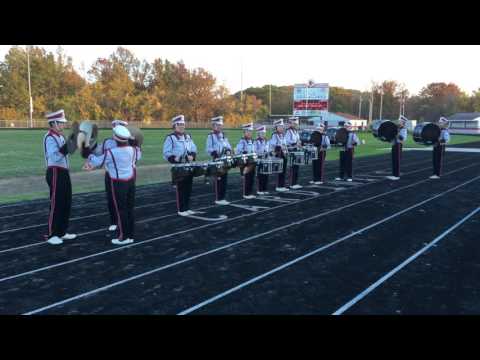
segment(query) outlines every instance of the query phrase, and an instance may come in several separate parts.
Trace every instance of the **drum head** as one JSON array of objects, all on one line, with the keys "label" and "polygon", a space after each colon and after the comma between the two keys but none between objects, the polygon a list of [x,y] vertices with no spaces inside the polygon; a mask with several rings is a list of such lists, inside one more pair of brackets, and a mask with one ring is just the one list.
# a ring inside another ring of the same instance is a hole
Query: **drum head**
[{"label": "drum head", "polygon": [[437,142],[440,136],[441,130],[437,124],[433,123],[421,123],[416,126],[413,133],[413,138],[415,142],[420,143],[426,145],[431,145]]},{"label": "drum head", "polygon": [[337,144],[346,144],[348,137],[348,132],[346,128],[341,128],[335,132],[335,140]]}]

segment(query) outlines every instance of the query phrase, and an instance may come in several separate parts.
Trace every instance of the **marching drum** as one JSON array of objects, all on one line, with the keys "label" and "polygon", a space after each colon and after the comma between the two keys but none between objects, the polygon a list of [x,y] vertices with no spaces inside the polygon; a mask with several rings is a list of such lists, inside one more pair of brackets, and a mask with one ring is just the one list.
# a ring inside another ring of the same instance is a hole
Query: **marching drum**
[{"label": "marching drum", "polygon": [[346,128],[341,128],[337,130],[335,134],[335,143],[338,145],[344,145],[347,143],[348,137],[348,132]]},{"label": "marching drum", "polygon": [[441,130],[438,124],[425,122],[426,123],[421,123],[417,125],[414,129],[413,134],[413,140],[418,143],[425,145],[432,145],[438,142],[440,136]]},{"label": "marching drum", "polygon": [[294,151],[288,152],[288,164],[289,166],[298,165],[305,165],[307,164],[306,160],[305,151],[301,150],[302,151]]},{"label": "marching drum", "polygon": [[372,127],[372,132],[373,136],[384,142],[390,142],[395,139],[398,133],[398,126],[393,122],[389,120],[385,120],[383,121],[379,121],[373,124]]},{"label": "marching drum", "polygon": [[241,154],[232,156],[233,160],[233,167],[242,166],[252,165],[256,164],[257,158],[257,154],[255,153],[249,153],[247,154]]},{"label": "marching drum", "polygon": [[188,176],[198,177],[206,174],[208,169],[206,163],[199,163],[194,162],[190,163],[173,164],[171,169],[172,177],[172,182],[177,182]]},{"label": "marching drum", "polygon": [[206,163],[206,170],[205,175],[208,176],[221,176],[225,174],[228,170],[228,167],[226,166],[224,161],[216,160],[218,161],[211,161]]},{"label": "marching drum", "polygon": [[319,156],[318,155],[318,148],[315,146],[311,145],[307,145],[304,147],[305,155],[305,161],[307,164],[311,162],[313,160],[318,160]]},{"label": "marching drum", "polygon": [[268,158],[264,159],[259,159],[257,166],[259,174],[269,175],[274,174],[282,173],[283,171],[283,159],[279,158]]}]

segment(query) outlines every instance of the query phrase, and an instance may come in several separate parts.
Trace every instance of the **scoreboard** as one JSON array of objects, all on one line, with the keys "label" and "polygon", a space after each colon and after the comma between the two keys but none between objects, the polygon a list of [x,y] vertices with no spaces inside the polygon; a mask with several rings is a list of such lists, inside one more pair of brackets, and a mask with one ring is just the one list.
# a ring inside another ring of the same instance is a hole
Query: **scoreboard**
[{"label": "scoreboard", "polygon": [[297,84],[294,86],[293,101],[293,116],[304,116],[309,117],[325,115],[328,111],[329,87],[327,83],[319,83],[315,84]]}]

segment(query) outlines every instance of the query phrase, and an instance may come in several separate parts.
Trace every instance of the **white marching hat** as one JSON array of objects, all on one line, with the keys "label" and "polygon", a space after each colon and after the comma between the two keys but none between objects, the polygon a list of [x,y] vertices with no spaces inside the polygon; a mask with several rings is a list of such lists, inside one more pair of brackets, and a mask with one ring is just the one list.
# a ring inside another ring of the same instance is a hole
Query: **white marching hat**
[{"label": "white marching hat", "polygon": [[345,121],[345,127],[353,127],[353,123],[351,121],[347,121],[346,123]]},{"label": "white marching hat", "polygon": [[213,124],[223,125],[223,116],[219,116],[211,118],[212,125]]},{"label": "white marching hat", "polygon": [[185,119],[184,115],[179,115],[177,116],[176,116],[171,119],[171,123],[172,125],[181,124],[185,124]]},{"label": "white marching hat", "polygon": [[290,117],[288,121],[289,123],[293,124],[293,123],[298,125],[299,123],[299,118],[297,117]]},{"label": "white marching hat", "polygon": [[279,120],[274,120],[273,123],[274,126],[284,126],[284,122],[283,119],[277,119]]},{"label": "white marching hat", "polygon": [[242,125],[242,129],[245,131],[253,131],[253,123],[250,123]]},{"label": "white marching hat", "polygon": [[324,129],[325,127],[326,126],[322,123],[318,123],[316,126],[316,129]]},{"label": "white marching hat", "polygon": [[440,117],[439,121],[437,121],[441,124],[448,124],[448,119],[447,119],[444,117]]},{"label": "white marching hat", "polygon": [[132,138],[130,131],[124,126],[122,125],[118,125],[113,128],[113,138],[118,141],[122,142],[126,142],[130,139]]},{"label": "white marching hat", "polygon": [[112,123],[112,127],[114,127],[118,125],[127,126],[128,126],[128,122],[121,120],[113,120]]},{"label": "white marching hat", "polygon": [[258,126],[256,129],[257,132],[266,132],[266,126],[262,125],[263,126]]},{"label": "white marching hat", "polygon": [[49,123],[52,122],[56,121],[57,122],[66,123],[67,121],[67,119],[65,117],[64,110],[62,109],[55,112],[49,113],[46,116],[47,119]]},{"label": "white marching hat", "polygon": [[400,116],[398,120],[402,123],[405,124],[409,121],[408,120],[405,116],[401,115]]}]

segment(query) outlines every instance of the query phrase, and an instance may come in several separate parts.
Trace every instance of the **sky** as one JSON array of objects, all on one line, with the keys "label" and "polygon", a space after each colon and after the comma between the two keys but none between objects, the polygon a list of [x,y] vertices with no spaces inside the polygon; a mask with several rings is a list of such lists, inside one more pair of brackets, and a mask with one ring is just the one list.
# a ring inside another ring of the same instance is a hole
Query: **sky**
[{"label": "sky", "polygon": [[[304,83],[311,79],[317,82],[358,90],[368,90],[372,81],[395,80],[404,84],[411,94],[416,94],[427,84],[433,82],[454,82],[468,94],[480,88],[479,64],[480,56],[480,45],[311,45],[121,45],[134,53],[137,58],[151,62],[157,58],[167,59],[172,62],[183,61],[188,68],[204,68],[215,76],[219,84],[224,84],[233,93],[251,86],[276,85],[292,85],[296,83]],[[82,74],[81,69],[82,61],[87,70],[97,58],[108,57],[120,45],[62,45],[66,55],[73,58],[74,66]],[[11,45],[0,45],[0,61],[3,60]],[[55,52],[59,45],[39,45],[49,51]]]}]

